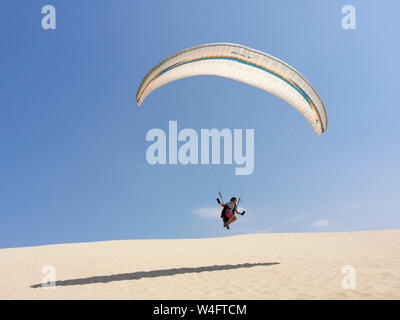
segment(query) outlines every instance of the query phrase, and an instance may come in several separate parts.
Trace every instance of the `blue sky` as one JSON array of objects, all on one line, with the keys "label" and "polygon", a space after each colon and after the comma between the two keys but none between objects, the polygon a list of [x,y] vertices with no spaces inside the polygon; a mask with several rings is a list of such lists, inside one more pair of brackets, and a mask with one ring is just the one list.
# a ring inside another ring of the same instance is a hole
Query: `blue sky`
[{"label": "blue sky", "polygon": [[[146,238],[183,238],[216,237],[234,234],[262,232],[305,232],[346,231],[399,228],[400,134],[400,43],[400,3],[396,1],[252,1],[245,4],[235,1],[79,1],[1,1],[0,6],[0,34],[2,41],[0,65],[0,248],[70,242]],[[233,42],[264,51],[285,61],[301,72],[316,87],[326,106],[329,124],[325,134],[318,138],[303,117],[285,102],[261,90],[227,79],[212,77],[189,78],[169,84],[153,92],[138,109],[135,98],[136,91],[145,73],[162,59],[184,48],[210,42]],[[254,128],[256,161],[253,176],[234,176],[234,166],[151,166],[146,161],[146,132],[153,128],[168,129],[168,120],[178,120],[178,128]],[[214,215],[218,187],[226,198],[241,193],[247,213],[228,232]],[[57,30],[46,31],[41,28],[41,8],[48,3],[54,5],[57,11]],[[341,7],[351,3],[356,9],[356,30],[343,30]]]}]

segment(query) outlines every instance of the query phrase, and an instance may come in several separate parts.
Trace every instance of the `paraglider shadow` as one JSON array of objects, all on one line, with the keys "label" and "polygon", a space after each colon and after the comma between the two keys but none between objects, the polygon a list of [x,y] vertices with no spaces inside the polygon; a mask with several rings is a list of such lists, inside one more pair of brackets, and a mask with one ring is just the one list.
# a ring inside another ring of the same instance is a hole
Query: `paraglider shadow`
[{"label": "paraglider shadow", "polygon": [[[136,280],[144,278],[153,278],[177,275],[182,274],[206,272],[230,270],[235,269],[246,268],[250,268],[260,266],[267,266],[279,264],[279,262],[273,262],[271,263],[248,263],[232,265],[219,265],[198,267],[194,267],[178,268],[158,270],[146,271],[141,271],[132,273],[116,274],[104,276],[97,276],[85,278],[81,278],[66,280],[60,280],[55,282],[55,286],[65,286],[82,285],[98,283],[107,283],[115,281]],[[37,288],[42,287],[42,284],[36,284],[31,286],[33,288]]]}]

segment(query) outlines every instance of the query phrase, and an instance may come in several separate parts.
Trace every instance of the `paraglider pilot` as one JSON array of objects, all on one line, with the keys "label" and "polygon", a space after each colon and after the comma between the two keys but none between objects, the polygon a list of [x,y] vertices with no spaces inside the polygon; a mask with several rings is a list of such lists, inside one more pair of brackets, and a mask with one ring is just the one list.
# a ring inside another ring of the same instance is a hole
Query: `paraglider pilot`
[{"label": "paraglider pilot", "polygon": [[235,218],[235,213],[242,215],[244,215],[246,211],[240,212],[237,209],[237,201],[236,197],[232,197],[229,202],[225,204],[221,203],[220,199],[218,198],[216,199],[218,203],[223,209],[221,212],[221,218],[223,219],[224,225],[227,229],[230,229],[229,224],[237,220],[236,216]]}]

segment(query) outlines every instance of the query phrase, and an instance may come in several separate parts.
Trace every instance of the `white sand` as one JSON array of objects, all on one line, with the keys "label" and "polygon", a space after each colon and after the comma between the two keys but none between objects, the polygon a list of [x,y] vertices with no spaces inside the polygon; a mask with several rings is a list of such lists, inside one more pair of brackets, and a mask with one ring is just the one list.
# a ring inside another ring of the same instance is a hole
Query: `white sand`
[{"label": "white sand", "polygon": [[[222,238],[181,240],[135,240],[83,243],[4,249],[0,249],[0,299],[400,299],[400,230],[373,231],[340,233],[278,234],[263,234],[245,235]],[[41,284],[43,275],[41,268],[46,265],[54,265],[56,272],[57,287],[53,289],[42,289]],[[341,272],[344,265],[352,265],[356,270],[355,289],[343,289],[341,285],[344,276]]]}]

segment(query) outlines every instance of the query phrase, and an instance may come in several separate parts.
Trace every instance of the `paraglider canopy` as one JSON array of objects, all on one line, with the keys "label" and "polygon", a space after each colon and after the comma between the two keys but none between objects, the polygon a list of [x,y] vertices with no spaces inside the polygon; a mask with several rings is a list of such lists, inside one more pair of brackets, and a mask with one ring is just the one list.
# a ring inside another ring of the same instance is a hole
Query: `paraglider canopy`
[{"label": "paraglider canopy", "polygon": [[310,82],[295,69],[284,62],[270,55],[238,44],[222,43],[211,43],[189,48],[178,52],[161,61],[149,71],[142,81],[138,89],[136,97],[139,106],[150,93],[164,84],[183,78],[201,75],[214,75],[233,79],[254,86],[271,93],[285,100],[303,115],[312,127],[318,136],[327,130],[327,114],[322,100]]}]

